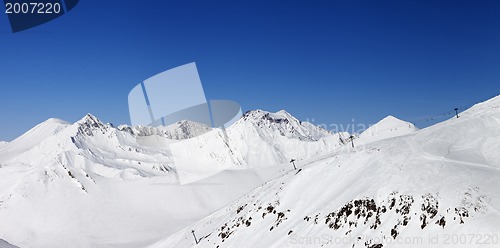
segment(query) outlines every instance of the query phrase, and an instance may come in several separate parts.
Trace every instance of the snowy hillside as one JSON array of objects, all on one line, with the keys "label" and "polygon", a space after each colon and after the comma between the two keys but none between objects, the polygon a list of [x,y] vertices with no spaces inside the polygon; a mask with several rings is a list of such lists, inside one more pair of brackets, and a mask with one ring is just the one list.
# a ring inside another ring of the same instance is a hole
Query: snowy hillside
[{"label": "snowy hillside", "polygon": [[413,123],[406,122],[389,115],[374,125],[371,126],[367,129],[361,133],[355,143],[364,144],[385,139],[397,137],[413,133],[419,129],[412,124]]},{"label": "snowy hillside", "polygon": [[[167,127],[131,127],[123,125],[116,128],[109,124],[105,124],[92,115],[88,115],[73,124],[56,119],[50,119],[38,125],[15,140],[0,147],[0,237],[19,247],[142,247],[174,232],[206,216],[275,177],[282,175],[290,166],[289,159],[301,154],[289,154],[290,144],[299,152],[315,151],[308,156],[320,154],[324,148],[339,147],[338,136],[310,125],[304,125],[291,116],[284,117],[277,121],[270,121],[263,127],[254,126],[261,119],[247,118],[228,128],[227,137],[219,130],[188,121],[182,121]],[[175,156],[178,152],[195,151],[195,155],[182,158],[190,165],[192,161],[203,161],[203,156],[208,156],[211,166],[221,164],[224,168],[207,169],[210,173],[204,173],[204,168],[193,171],[186,182],[184,173],[189,172]],[[265,161],[262,165],[251,161]]]},{"label": "snowy hillside", "polygon": [[[211,215],[149,247],[370,247],[499,247],[500,228],[500,97],[495,97],[462,113],[460,118],[453,118],[428,128],[397,138],[375,141],[359,148],[343,147],[321,157],[304,160],[298,163],[300,170],[292,171],[269,182]],[[199,240],[199,244],[195,245],[192,230]]]}]

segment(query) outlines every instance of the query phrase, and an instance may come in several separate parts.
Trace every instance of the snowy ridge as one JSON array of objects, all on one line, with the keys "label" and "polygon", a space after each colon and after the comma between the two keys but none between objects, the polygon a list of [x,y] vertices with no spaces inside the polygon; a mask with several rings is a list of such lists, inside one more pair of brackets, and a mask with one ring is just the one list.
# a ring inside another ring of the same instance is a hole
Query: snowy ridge
[{"label": "snowy ridge", "polygon": [[[298,163],[300,171],[292,171],[263,185],[226,207],[150,247],[237,247],[243,244],[248,247],[461,247],[497,247],[498,243],[479,241],[461,245],[445,241],[446,235],[467,235],[478,238],[486,236],[493,237],[500,234],[500,201],[498,197],[500,186],[500,96],[464,111],[461,116],[405,136],[372,142],[360,149],[344,147],[319,158],[312,158]],[[194,243],[192,229],[199,239],[199,245]]]},{"label": "snowy ridge", "polygon": [[128,132],[132,135],[139,136],[139,137],[156,135],[170,139],[175,140],[182,140],[192,138],[200,135],[212,130],[212,128],[203,124],[194,122],[188,120],[184,120],[173,124],[166,127],[162,126],[157,127],[145,126],[135,126],[131,127],[127,125],[120,125],[118,128],[119,130]]}]

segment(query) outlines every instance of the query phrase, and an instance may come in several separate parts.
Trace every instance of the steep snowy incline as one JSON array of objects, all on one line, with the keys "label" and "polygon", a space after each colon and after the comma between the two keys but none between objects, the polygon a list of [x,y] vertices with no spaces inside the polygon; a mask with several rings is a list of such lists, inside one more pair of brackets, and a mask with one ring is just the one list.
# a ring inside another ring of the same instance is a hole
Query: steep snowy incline
[{"label": "steep snowy incline", "polygon": [[374,125],[370,126],[369,128],[362,132],[356,140],[356,143],[361,144],[365,144],[385,139],[397,137],[410,134],[415,132],[419,129],[411,123],[403,121],[390,115],[389,115]]},{"label": "steep snowy incline", "polygon": [[[498,247],[500,231],[500,147],[500,97],[495,97],[462,113],[460,118],[454,118],[406,136],[373,142],[359,149],[346,146],[300,167],[300,171],[293,171],[266,184],[202,220],[149,247],[355,247]],[[195,244],[191,230],[200,238],[199,244]]]}]

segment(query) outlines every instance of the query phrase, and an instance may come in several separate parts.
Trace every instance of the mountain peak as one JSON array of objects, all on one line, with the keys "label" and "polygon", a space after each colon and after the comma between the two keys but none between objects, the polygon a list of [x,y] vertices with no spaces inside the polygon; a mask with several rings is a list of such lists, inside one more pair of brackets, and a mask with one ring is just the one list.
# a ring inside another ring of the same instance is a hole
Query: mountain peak
[{"label": "mountain peak", "polygon": [[184,126],[191,125],[204,126],[208,127],[207,125],[197,122],[196,122],[189,120],[183,120],[179,121],[173,124],[169,125],[170,126],[175,125]]},{"label": "mountain peak", "polygon": [[378,123],[382,123],[399,124],[408,124],[409,122],[403,120],[396,117],[392,115],[389,115],[387,116],[378,122]]},{"label": "mountain peak", "polygon": [[123,131],[135,136],[140,137],[152,136],[155,135],[165,137],[169,139],[178,140],[182,140],[192,138],[212,130],[212,128],[204,124],[188,120],[182,120],[171,124],[167,126],[144,126],[140,125],[136,126],[121,125],[116,128],[120,131]]},{"label": "mountain peak", "polygon": [[70,124],[70,123],[61,119],[55,118],[50,118],[43,122],[44,123],[49,123],[64,124]]},{"label": "mountain peak", "polygon": [[382,119],[374,125],[372,126],[380,126],[389,127],[394,126],[405,125],[409,123],[409,122],[403,120],[396,117],[392,115],[389,115]]},{"label": "mountain peak", "polygon": [[269,130],[264,132],[274,137],[274,134],[276,134],[290,138],[294,138],[306,141],[315,141],[332,134],[328,131],[307,122],[302,122],[286,111],[284,110],[280,110],[274,113],[258,109],[257,110],[247,111],[237,123],[245,125],[251,125],[260,130]]},{"label": "mountain peak", "polygon": [[77,126],[78,124],[78,129],[79,133],[85,134],[89,136],[93,136],[93,130],[99,130],[104,133],[108,128],[110,126],[108,126],[101,122],[98,118],[93,115],[89,113],[83,117],[83,118],[76,122]]},{"label": "mountain peak", "polygon": [[284,110],[280,110],[276,112],[275,113],[258,109],[254,110],[248,111],[243,115],[242,119],[247,120],[259,120],[263,119],[270,120],[274,120],[278,122],[283,121],[287,122],[288,121],[298,121],[295,117],[286,111]]},{"label": "mountain peak", "polygon": [[381,120],[401,120],[397,118],[392,115],[389,115],[384,118]]},{"label": "mountain peak", "polygon": [[256,109],[254,110],[250,110],[244,113],[242,118],[253,116],[260,115],[265,112],[267,112],[260,109]]},{"label": "mountain peak", "polygon": [[163,129],[168,138],[179,140],[188,139],[205,133],[213,129],[212,128],[204,124],[188,120],[182,120],[175,123],[165,127]]},{"label": "mountain peak", "polygon": [[278,111],[277,110],[276,114],[288,116],[291,116],[291,114],[285,110],[283,109],[282,109]]},{"label": "mountain peak", "polygon": [[95,116],[89,113],[87,113],[84,117],[79,120],[78,123],[84,123],[88,122],[93,123],[101,123],[102,125],[102,122]]},{"label": "mountain peak", "polygon": [[409,134],[414,132],[418,130],[412,123],[404,121],[395,117],[391,115],[389,115],[368,128],[359,135],[359,140],[363,143],[368,143],[389,138],[391,138]]}]

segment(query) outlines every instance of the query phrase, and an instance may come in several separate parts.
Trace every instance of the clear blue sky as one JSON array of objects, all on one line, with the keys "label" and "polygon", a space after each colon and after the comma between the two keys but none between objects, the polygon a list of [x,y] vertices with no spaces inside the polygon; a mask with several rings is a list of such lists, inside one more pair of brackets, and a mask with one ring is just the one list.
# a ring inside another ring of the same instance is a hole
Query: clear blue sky
[{"label": "clear blue sky", "polygon": [[[53,21],[26,31],[12,34],[5,11],[0,12],[0,140],[11,140],[47,118],[55,117],[74,122],[90,112],[105,122],[130,123],[126,98],[130,90],[141,81],[162,71],[195,61],[208,99],[233,99],[241,104],[244,111],[258,108],[273,111],[285,109],[302,120],[311,119],[326,124],[373,123],[390,114],[411,121],[419,120],[424,116],[441,114],[456,107],[467,106],[500,94],[500,1],[374,1],[319,1],[315,0],[259,1],[192,1],[188,0],[123,1],[82,0],[71,12]],[[416,125],[425,126],[429,123],[423,122]]]}]

